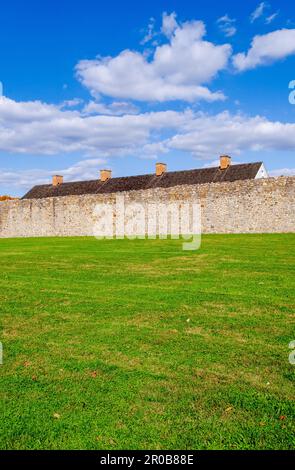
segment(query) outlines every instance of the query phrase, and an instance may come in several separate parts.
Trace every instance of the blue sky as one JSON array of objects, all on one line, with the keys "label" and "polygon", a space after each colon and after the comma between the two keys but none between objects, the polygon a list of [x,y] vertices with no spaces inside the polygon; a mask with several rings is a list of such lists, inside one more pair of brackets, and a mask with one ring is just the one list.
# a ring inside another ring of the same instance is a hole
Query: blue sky
[{"label": "blue sky", "polygon": [[111,168],[114,176],[153,172],[156,161],[166,161],[170,170],[201,167],[214,164],[221,153],[230,153],[235,163],[263,160],[272,175],[295,174],[295,127],[294,120],[295,106],[289,102],[289,83],[295,79],[295,6],[291,1],[247,2],[225,1],[124,1],[98,2],[94,0],[72,1],[11,1],[1,6],[0,51],[0,79],[3,85],[3,96],[0,100],[0,194],[23,195],[32,185],[50,182],[52,174],[61,173],[68,180],[95,179],[102,167]]}]

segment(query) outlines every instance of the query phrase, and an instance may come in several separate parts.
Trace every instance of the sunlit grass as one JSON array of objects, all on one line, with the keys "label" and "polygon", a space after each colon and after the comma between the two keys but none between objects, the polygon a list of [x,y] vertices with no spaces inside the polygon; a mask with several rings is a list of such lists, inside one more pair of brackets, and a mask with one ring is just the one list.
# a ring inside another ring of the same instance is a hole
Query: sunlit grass
[{"label": "sunlit grass", "polygon": [[294,403],[295,367],[288,363],[288,343],[295,338],[294,305],[295,290],[294,271],[295,235],[272,235],[204,236],[201,250],[194,252],[182,252],[180,241],[141,240],[99,241],[89,238],[58,238],[0,240],[1,275],[1,339],[4,349],[4,364],[0,366],[1,420],[0,448],[5,449],[140,449],[144,448],[173,449],[289,449],[295,447],[295,407]]}]

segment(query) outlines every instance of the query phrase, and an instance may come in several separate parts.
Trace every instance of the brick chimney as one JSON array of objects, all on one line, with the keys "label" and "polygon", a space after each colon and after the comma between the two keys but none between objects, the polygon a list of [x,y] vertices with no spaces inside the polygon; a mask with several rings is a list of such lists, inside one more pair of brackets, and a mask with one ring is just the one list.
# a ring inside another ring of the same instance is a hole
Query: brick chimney
[{"label": "brick chimney", "polygon": [[110,170],[100,170],[100,181],[103,182],[104,182],[111,178],[112,174],[112,171]]},{"label": "brick chimney", "polygon": [[58,186],[62,184],[63,182],[63,176],[59,175],[54,175],[52,178],[52,185],[54,186]]},{"label": "brick chimney", "polygon": [[156,163],[156,176],[160,176],[167,171],[167,165],[163,163]]},{"label": "brick chimney", "polygon": [[220,169],[222,170],[226,170],[231,164],[231,157],[226,155],[222,155],[221,157],[220,155]]}]

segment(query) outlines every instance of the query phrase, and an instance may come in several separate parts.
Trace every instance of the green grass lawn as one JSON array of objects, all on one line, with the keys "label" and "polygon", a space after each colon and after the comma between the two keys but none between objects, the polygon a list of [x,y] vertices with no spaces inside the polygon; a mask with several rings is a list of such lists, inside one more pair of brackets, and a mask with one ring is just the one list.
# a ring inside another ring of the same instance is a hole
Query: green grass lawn
[{"label": "green grass lawn", "polygon": [[4,364],[0,367],[1,449],[295,449],[295,366],[289,363],[289,342],[295,339],[294,302],[295,294],[294,259],[295,251],[295,234],[273,235],[248,235],[204,236],[201,250],[193,252],[182,252],[181,241],[121,240],[98,241],[91,238],[60,238],[0,240],[1,276],[1,339],[4,349]]}]

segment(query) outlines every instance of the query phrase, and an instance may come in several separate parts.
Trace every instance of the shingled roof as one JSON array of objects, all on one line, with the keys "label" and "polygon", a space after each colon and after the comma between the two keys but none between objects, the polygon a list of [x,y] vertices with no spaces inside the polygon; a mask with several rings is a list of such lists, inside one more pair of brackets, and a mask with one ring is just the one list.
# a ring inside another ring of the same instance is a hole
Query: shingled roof
[{"label": "shingled roof", "polygon": [[166,172],[159,176],[154,174],[150,174],[135,176],[111,178],[103,182],[98,179],[96,180],[73,182],[69,182],[56,186],[51,184],[34,186],[22,199],[35,199],[73,195],[96,194],[148,189],[153,188],[167,188],[179,185],[189,185],[222,182],[231,182],[241,180],[254,179],[260,169],[262,162],[232,165],[223,171],[218,167],[180,171]]}]

